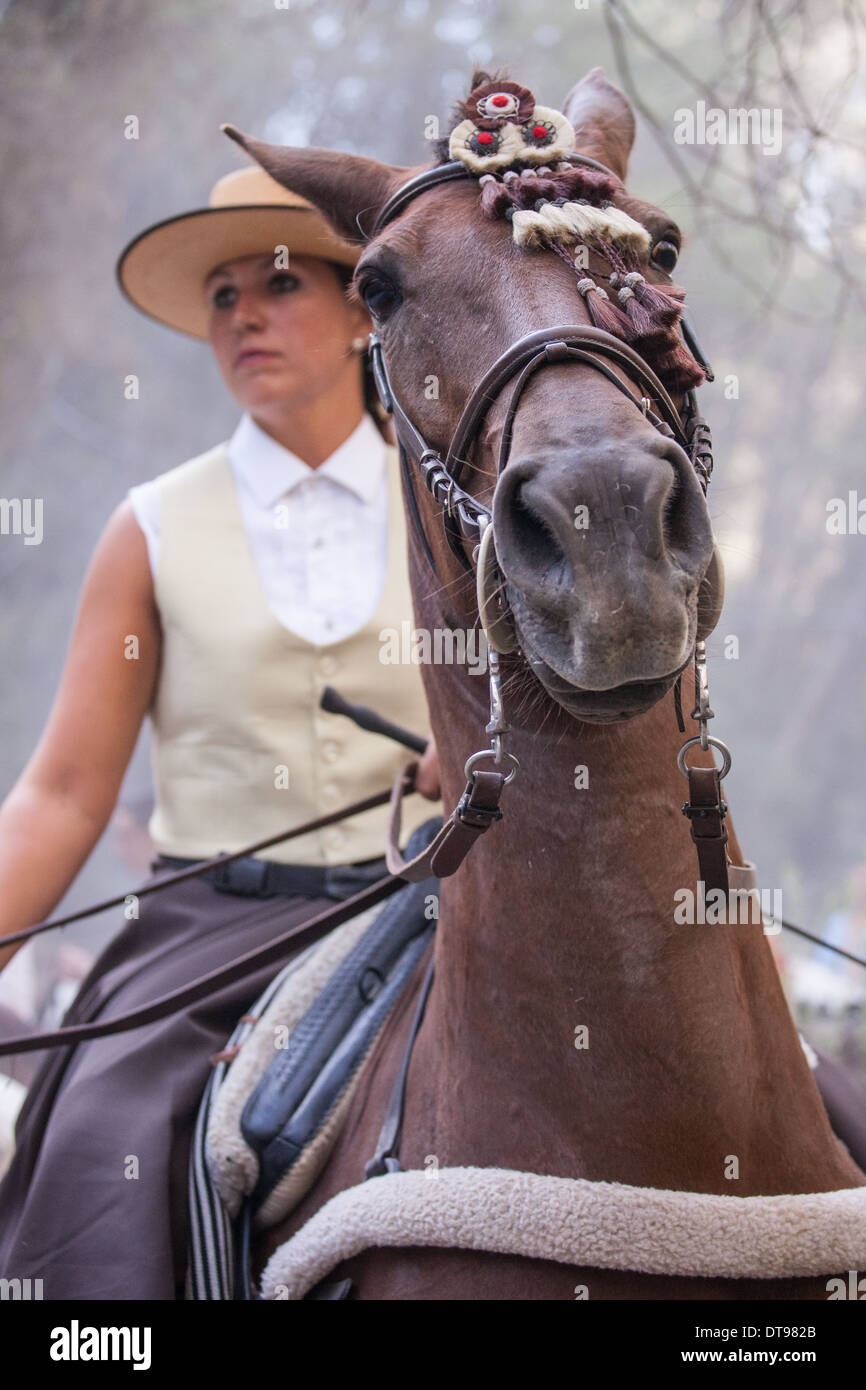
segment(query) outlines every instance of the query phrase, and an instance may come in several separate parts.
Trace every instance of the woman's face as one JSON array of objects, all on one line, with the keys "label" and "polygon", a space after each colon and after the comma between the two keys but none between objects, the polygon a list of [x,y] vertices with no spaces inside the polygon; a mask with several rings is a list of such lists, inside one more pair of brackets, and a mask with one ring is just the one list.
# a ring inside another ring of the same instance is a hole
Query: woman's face
[{"label": "woman's face", "polygon": [[228,261],[210,273],[204,287],[210,312],[209,337],[227,387],[238,402],[251,411],[278,402],[288,406],[360,384],[359,355],[352,350],[352,340],[369,332],[369,319],[361,306],[349,303],[334,267],[315,257],[291,256],[291,269],[276,269],[271,253]]}]

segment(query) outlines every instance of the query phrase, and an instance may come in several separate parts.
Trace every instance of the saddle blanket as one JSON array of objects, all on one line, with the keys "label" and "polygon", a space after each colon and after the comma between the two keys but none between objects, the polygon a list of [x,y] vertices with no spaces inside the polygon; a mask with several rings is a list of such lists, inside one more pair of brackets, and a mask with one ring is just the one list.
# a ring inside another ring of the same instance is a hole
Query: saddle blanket
[{"label": "saddle blanket", "polygon": [[462,1168],[387,1173],[337,1194],[272,1255],[263,1273],[261,1295],[266,1300],[300,1300],[344,1260],[373,1247],[423,1247],[459,1248],[525,1256],[578,1266],[690,1277],[778,1279],[830,1275],[866,1269],[866,1187],[811,1194],[743,1198],[654,1189],[485,1168]]}]

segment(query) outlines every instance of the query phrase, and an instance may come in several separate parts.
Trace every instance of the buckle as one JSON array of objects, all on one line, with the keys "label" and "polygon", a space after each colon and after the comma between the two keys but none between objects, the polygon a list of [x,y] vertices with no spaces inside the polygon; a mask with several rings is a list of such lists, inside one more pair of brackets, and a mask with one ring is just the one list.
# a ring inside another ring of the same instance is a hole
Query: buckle
[{"label": "buckle", "polygon": [[471,794],[474,789],[474,782],[464,792],[457,804],[456,812],[462,822],[473,828],[486,829],[493,821],[503,818],[503,813],[499,807],[488,808],[471,804]]},{"label": "buckle", "polygon": [[218,865],[213,871],[211,882],[216,890],[243,896],[267,896],[267,881],[270,866],[267,861],[258,860],[251,857],[245,857],[226,864]]},{"label": "buckle", "polygon": [[706,806],[693,806],[690,802],[685,802],[682,807],[682,814],[690,819],[696,819],[705,818],[712,815],[717,815],[722,819],[727,815],[728,807],[724,801],[720,800],[717,804]]}]

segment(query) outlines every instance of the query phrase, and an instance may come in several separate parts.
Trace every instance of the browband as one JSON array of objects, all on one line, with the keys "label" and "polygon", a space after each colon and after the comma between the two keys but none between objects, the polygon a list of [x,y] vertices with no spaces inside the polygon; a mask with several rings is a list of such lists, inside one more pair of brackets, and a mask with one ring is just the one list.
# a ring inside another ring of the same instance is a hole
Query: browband
[{"label": "browband", "polygon": [[[452,160],[421,172],[404,183],[386,202],[379,213],[367,240],[372,240],[419,194],[444,183],[458,179],[474,179],[477,183],[477,177],[462,161]],[[568,163],[589,167],[606,174],[622,186],[622,181],[609,169],[599,162],[585,155],[573,153],[568,156]]]}]

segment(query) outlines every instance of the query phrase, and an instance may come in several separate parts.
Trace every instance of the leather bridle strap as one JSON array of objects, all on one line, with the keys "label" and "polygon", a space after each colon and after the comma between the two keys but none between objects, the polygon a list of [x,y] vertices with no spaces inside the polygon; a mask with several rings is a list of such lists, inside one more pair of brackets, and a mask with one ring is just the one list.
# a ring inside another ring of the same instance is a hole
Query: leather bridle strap
[{"label": "leather bridle strap", "polygon": [[[444,183],[457,180],[476,179],[476,175],[461,161],[453,160],[422,171],[399,187],[382,207],[370,232],[367,236],[368,241],[373,239],[419,195]],[[609,168],[596,160],[576,152],[570,152],[565,162],[597,170],[614,179],[619,186],[623,187],[621,179]]]},{"label": "leather bridle strap", "polygon": [[386,837],[386,862],[390,873],[409,882],[421,882],[430,877],[442,878],[453,874],[479,838],[494,821],[503,818],[498,806],[506,778],[505,774],[493,771],[475,770],[454,810],[425,850],[407,862],[399,845],[402,801],[404,781],[413,786],[417,764],[411,761],[404,764],[392,787],[391,810]]},{"label": "leather bridle strap", "polygon": [[537,365],[557,364],[568,359],[567,349],[583,350],[585,362],[606,374],[640,409],[640,403],[617,376],[594,359],[591,354],[607,357],[636,378],[646,394],[659,404],[667,424],[685,446],[687,440],[679,413],[667,390],[643,358],[630,346],[606,331],[589,324],[554,326],[527,334],[503,352],[481,378],[468,398],[454,432],[444,463],[445,470],[457,476],[456,471],[465,461],[463,455],[471,445],[487,413],[506,385],[522,368],[538,359]]},{"label": "leather bridle strap", "polygon": [[368,241],[372,240],[420,194],[449,181],[471,179],[475,177],[464,163],[455,160],[444,163],[431,169],[425,169],[401,185],[382,207],[369,234],[365,234]]},{"label": "leather bridle strap", "polygon": [[727,901],[729,886],[726,846],[729,836],[724,821],[728,809],[722,798],[719,771],[716,767],[688,767],[689,800],[683,807],[683,812],[690,820],[691,835],[697,851],[700,873],[707,892],[717,889],[722,891]]},{"label": "leather bridle strap", "polygon": [[426,971],[403,1059],[394,1084],[374,1157],[365,1165],[365,1178],[369,1179],[389,1172],[402,1171],[399,1156],[409,1068],[415,1043],[422,1024],[435,973],[435,955],[432,955]]},{"label": "leather bridle strap", "polygon": [[[457,478],[487,413],[513,377],[519,376],[507,412],[499,459],[499,473],[506,465],[516,410],[529,377],[544,366],[576,361],[603,374],[660,432],[674,437],[687,452],[691,445],[685,425],[675,405],[659,378],[634,349],[605,331],[590,325],[563,325],[535,331],[522,338],[503,352],[483,375],[468,398],[456,426],[445,459],[426,440],[401,405],[390,382],[380,340],[373,334],[370,346],[374,375],[382,404],[393,416],[412,514],[434,573],[437,569],[420,517],[408,459],[415,459],[427,489],[442,508],[446,534],[451,549],[468,572],[474,569],[464,550],[465,544],[477,544],[481,534],[480,520],[491,521],[492,511],[460,486]],[[657,405],[662,415],[652,413],[643,399],[639,400],[603,358],[608,360],[636,382],[646,398]]]},{"label": "leather bridle strap", "polygon": [[[596,347],[590,352],[562,341],[556,341],[546,344],[524,367],[513,391],[503,428],[498,463],[498,475],[503,472],[509,455],[514,422],[523,391],[530,378],[540,367],[565,362],[582,362],[600,372],[635,405],[640,407],[640,403],[617,374],[602,361],[597,360],[593,353],[604,350]],[[658,429],[674,434],[681,431],[678,422],[675,431],[647,408],[645,412],[646,418]]]}]

